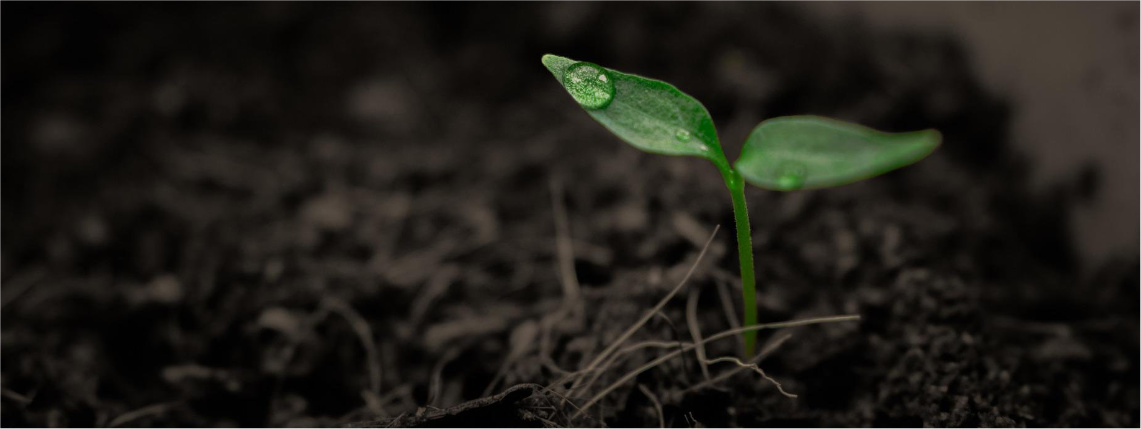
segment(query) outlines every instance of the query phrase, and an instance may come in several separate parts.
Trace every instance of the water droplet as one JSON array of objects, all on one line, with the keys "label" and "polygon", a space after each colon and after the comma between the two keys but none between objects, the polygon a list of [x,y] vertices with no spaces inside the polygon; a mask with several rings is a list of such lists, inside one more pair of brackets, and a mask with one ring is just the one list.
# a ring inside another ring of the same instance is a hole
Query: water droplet
[{"label": "water droplet", "polygon": [[675,132],[675,139],[682,142],[688,142],[691,138],[691,134],[688,130],[680,129]]},{"label": "water droplet", "polygon": [[615,90],[613,80],[602,67],[586,62],[579,62],[567,68],[563,83],[568,91],[579,104],[588,109],[604,109],[614,100]]},{"label": "water droplet", "polygon": [[782,189],[788,190],[792,190],[797,189],[803,185],[804,179],[803,177],[795,174],[787,173],[781,175],[778,179],[778,186]]},{"label": "water droplet", "polygon": [[793,190],[798,189],[804,185],[806,176],[805,166],[801,163],[797,162],[787,162],[781,165],[777,182],[778,187],[783,190]]}]

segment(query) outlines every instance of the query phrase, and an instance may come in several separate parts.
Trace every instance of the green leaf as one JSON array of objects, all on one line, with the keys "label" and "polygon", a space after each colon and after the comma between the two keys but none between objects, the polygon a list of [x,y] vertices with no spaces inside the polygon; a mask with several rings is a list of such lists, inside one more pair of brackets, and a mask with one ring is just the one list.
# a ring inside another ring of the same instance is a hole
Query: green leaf
[{"label": "green leaf", "polygon": [[694,156],[709,159],[720,165],[728,165],[721,149],[713,123],[708,112],[701,103],[667,83],[620,72],[593,64],[548,54],[543,56],[542,62],[575,100],[595,119],[620,138],[639,149],[656,154]]},{"label": "green leaf", "polygon": [[785,116],[762,121],[750,134],[734,166],[747,182],[764,189],[785,190],[820,188],[843,185],[879,175],[921,160],[933,151],[940,144],[941,134],[933,129],[912,132],[892,133],[881,132],[864,126],[816,116]]}]

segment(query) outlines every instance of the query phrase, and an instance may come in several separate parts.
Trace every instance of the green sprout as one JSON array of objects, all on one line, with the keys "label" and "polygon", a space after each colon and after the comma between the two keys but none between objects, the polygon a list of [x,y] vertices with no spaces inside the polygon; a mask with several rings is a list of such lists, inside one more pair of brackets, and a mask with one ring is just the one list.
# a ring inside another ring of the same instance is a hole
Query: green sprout
[{"label": "green sprout", "polygon": [[[591,63],[548,54],[542,57],[542,62],[586,112],[617,136],[640,150],[663,155],[692,156],[709,160],[717,167],[731,195],[736,228],[744,304],[744,326],[756,325],[755,281],[750,226],[744,192],[746,182],[763,189],[787,191],[838,186],[873,177],[921,160],[936,149],[941,139],[940,133],[933,129],[912,132],[886,133],[859,125],[817,116],[783,116],[762,121],[749,135],[737,161],[731,165],[725,156],[709,113],[700,102],[667,83],[620,72]],[[752,356],[755,346],[755,331],[745,332],[745,355]]]}]

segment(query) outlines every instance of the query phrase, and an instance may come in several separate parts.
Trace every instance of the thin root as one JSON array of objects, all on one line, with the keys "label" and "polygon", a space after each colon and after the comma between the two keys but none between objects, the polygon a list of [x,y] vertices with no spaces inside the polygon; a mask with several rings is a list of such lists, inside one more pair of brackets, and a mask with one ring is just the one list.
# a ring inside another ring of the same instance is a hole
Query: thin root
[{"label": "thin root", "polygon": [[[793,335],[786,333],[775,337],[767,343],[761,351],[748,362],[751,364],[758,364],[770,355]],[[738,367],[719,375],[711,380],[697,384],[686,389],[686,392],[696,391],[704,388],[709,387],[726,380],[747,368]]]},{"label": "thin root", "polygon": [[568,217],[563,199],[563,189],[560,181],[552,177],[550,184],[556,232],[556,251],[561,283],[563,287],[565,303],[573,303],[579,300],[580,288],[574,266],[574,249],[570,231]]},{"label": "thin root", "polygon": [[792,394],[785,391],[780,383],[766,374],[756,363],[751,363],[747,364],[735,357],[721,357],[709,360],[706,362],[710,364],[717,363],[726,362],[735,364],[742,368],[751,369],[756,372],[762,377],[774,385],[782,395],[791,398],[797,398],[797,394]]},{"label": "thin root", "polygon": [[457,347],[449,349],[437,363],[433,370],[429,384],[428,405],[433,406],[438,401],[442,391],[442,374],[444,367],[460,354],[461,349]]},{"label": "thin root", "polygon": [[[737,317],[735,308],[737,308],[734,304],[726,281],[720,279],[714,283],[716,283],[719,299],[729,327],[732,329],[736,329],[740,327],[740,322]],[[744,349],[744,343],[739,336],[737,340],[739,349]]]},{"label": "thin root", "polygon": [[379,363],[379,357],[369,324],[362,316],[346,303],[338,299],[329,298],[324,301],[325,306],[345,319],[359,338],[366,353],[370,392],[376,395],[380,394],[382,378],[381,367]]},{"label": "thin root", "polygon": [[155,404],[125,413],[115,418],[108,423],[107,427],[119,427],[125,425],[141,418],[164,413],[174,406],[176,403],[171,403],[163,403]]},{"label": "thin root", "polygon": [[686,314],[687,324],[692,338],[696,345],[695,350],[703,377],[708,382],[711,378],[710,373],[708,368],[706,355],[704,346],[700,345],[702,337],[699,324],[698,323],[696,310],[700,291],[697,289],[691,289],[687,299]]},{"label": "thin root", "polygon": [[662,406],[660,402],[654,394],[643,384],[639,384],[638,387],[643,394],[650,400],[657,414],[659,422],[659,428],[664,428],[664,415]]},{"label": "thin root", "polygon": [[[594,359],[583,371],[588,372],[593,370],[643,326],[673,298],[684,286],[704,257],[713,239],[715,238],[720,226],[716,226],[692,265],[686,274],[677,285],[677,286],[658,302],[656,306],[647,312],[635,323],[598,355]],[[580,377],[572,386],[570,390],[572,393],[579,388],[579,383]],[[589,384],[581,388],[584,390],[589,387]]]},{"label": "thin root", "polygon": [[[745,332],[767,329],[776,329],[816,324],[859,320],[859,315],[846,315],[796,320],[784,322],[754,325],[720,332],[705,339],[700,343],[703,344],[735,335]],[[694,344],[689,344],[678,350],[671,352],[645,364],[628,373],[604,389],[581,407],[583,408],[574,416],[576,418],[608,394],[641,373],[653,368],[666,361],[694,348]]]}]

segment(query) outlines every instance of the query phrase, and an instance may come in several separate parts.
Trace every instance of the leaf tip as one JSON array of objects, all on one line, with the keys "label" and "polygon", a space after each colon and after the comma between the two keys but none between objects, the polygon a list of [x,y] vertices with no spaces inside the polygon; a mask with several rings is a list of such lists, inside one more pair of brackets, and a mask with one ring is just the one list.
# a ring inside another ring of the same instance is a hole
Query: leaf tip
[{"label": "leaf tip", "polygon": [[935,151],[942,143],[943,138],[942,133],[937,130],[932,128],[915,132],[915,141],[917,142],[917,146],[921,147],[922,157],[924,157]]},{"label": "leaf tip", "polygon": [[941,146],[943,140],[943,136],[941,132],[936,129],[929,129],[924,131],[927,132],[929,136],[928,138],[933,142],[932,144],[933,148],[937,148],[937,147]]},{"label": "leaf tip", "polygon": [[562,77],[568,67],[574,63],[574,61],[568,58],[552,54],[546,54],[542,56],[541,60],[543,64],[561,83]]}]

